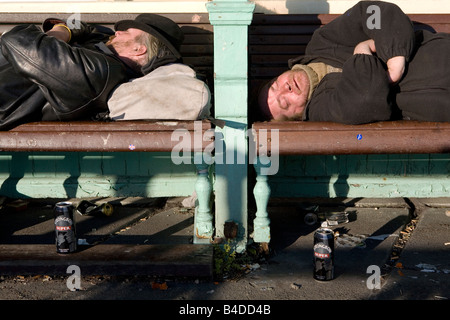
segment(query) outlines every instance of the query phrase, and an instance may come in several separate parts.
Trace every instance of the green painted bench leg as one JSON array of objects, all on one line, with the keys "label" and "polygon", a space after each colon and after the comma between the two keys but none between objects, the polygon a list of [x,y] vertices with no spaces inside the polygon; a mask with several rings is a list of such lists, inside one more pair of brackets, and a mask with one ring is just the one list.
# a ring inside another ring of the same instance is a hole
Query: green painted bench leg
[{"label": "green painted bench leg", "polygon": [[196,207],[194,221],[194,243],[198,244],[203,243],[210,243],[214,233],[213,222],[213,216],[211,212],[211,202],[212,184],[209,177],[209,167],[212,162],[208,155],[201,153],[195,153],[195,162],[197,169],[197,180],[195,185],[195,189],[198,203]]},{"label": "green painted bench leg", "polygon": [[260,243],[266,243],[270,242],[270,221],[267,210],[268,203],[270,196],[271,191],[268,182],[268,176],[261,171],[270,167],[270,162],[266,164],[262,164],[259,157],[254,165],[257,176],[256,177],[256,183],[253,191],[256,203],[257,208],[256,217],[254,220],[254,224],[253,241]]}]

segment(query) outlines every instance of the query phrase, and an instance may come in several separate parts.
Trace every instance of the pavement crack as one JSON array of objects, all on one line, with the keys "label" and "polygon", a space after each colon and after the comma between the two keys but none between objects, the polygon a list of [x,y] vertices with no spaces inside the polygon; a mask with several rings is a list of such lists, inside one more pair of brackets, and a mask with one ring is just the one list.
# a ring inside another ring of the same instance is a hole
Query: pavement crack
[{"label": "pavement crack", "polygon": [[394,268],[399,269],[399,273],[403,267],[399,261],[401,254],[407,243],[411,237],[417,225],[420,215],[425,207],[422,203],[416,201],[405,198],[405,202],[408,204],[409,214],[409,221],[405,224],[403,228],[399,233],[399,235],[397,239],[394,243],[388,258],[385,264],[382,268],[383,278],[387,278]]}]

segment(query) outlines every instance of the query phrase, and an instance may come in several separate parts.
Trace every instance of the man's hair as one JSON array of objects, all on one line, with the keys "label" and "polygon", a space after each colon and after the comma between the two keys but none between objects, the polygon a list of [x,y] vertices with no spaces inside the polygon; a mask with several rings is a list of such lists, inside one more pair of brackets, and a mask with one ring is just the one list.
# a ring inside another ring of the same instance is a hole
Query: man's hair
[{"label": "man's hair", "polygon": [[269,121],[273,119],[272,115],[271,115],[269,107],[267,103],[268,91],[270,87],[277,78],[276,76],[275,78],[261,82],[259,85],[255,85],[251,90],[250,94],[249,109],[249,116],[250,122],[263,121]]},{"label": "man's hair", "polygon": [[150,60],[160,52],[160,50],[165,48],[166,47],[164,43],[157,38],[150,34],[146,32],[144,32],[136,37],[136,42],[137,42],[142,45],[144,45],[147,49],[147,53],[143,59],[139,64],[142,66],[146,65]]}]

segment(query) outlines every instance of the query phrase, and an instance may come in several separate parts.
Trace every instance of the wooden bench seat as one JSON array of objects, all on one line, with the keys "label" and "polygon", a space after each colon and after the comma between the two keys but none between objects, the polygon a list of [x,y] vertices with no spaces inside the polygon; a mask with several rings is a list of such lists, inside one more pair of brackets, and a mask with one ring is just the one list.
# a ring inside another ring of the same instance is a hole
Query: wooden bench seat
[{"label": "wooden bench seat", "polygon": [[[307,122],[290,121],[282,123],[274,122],[261,122],[253,124],[255,142],[259,156],[263,149],[270,156],[274,156],[274,151],[280,155],[340,155],[363,154],[406,154],[429,153],[450,153],[450,123],[407,121],[390,121],[359,125],[344,125],[328,122]],[[278,143],[271,136],[275,132]]]},{"label": "wooden bench seat", "polygon": [[[203,153],[208,145],[210,151],[214,136],[211,122],[206,120],[201,121],[155,120],[141,121],[119,121],[115,122],[85,121],[57,122],[38,122],[23,124],[9,131],[0,131],[0,151],[7,152],[118,152],[170,152],[184,139],[191,142],[183,145],[183,151],[191,153],[193,157],[198,153]],[[180,49],[184,63],[192,67],[200,78],[206,82],[213,94],[213,42],[212,27],[209,22],[208,14],[202,13],[197,14],[189,13],[175,13],[173,14],[160,14],[170,18],[179,24],[185,35],[185,40]],[[208,170],[210,162],[206,161],[194,161],[198,170],[198,176],[195,188],[198,199],[198,204],[196,211],[194,239],[211,238],[213,231],[213,219],[210,208],[210,198],[212,187]],[[0,13],[0,34],[19,24],[35,24],[40,26],[49,15],[41,13]],[[116,21],[127,19],[133,19],[140,13],[81,13],[80,17],[84,22],[112,29]],[[68,13],[50,15],[63,19],[70,19],[72,14]],[[173,136],[174,131],[178,133]]]},{"label": "wooden bench seat", "polygon": [[[136,121],[97,122],[91,121],[65,122],[34,122],[21,125],[9,131],[0,131],[0,151],[36,151],[41,152],[48,151],[81,152],[125,152],[129,151],[142,152],[170,152],[183,141],[189,141],[190,149],[185,151],[203,152],[214,139],[214,134],[210,121]],[[203,139],[195,139],[196,135]],[[174,135],[175,130],[179,133]]]},{"label": "wooden bench seat", "polygon": [[[391,121],[360,125],[346,125],[334,123],[290,121],[283,122],[272,121],[270,122],[253,122],[251,125],[253,137],[250,141],[250,149],[256,157],[254,162],[257,175],[254,192],[257,208],[256,217],[254,221],[254,241],[265,243],[270,241],[270,220],[268,216],[267,207],[270,195],[270,189],[267,172],[275,173],[266,169],[271,165],[270,158],[282,155],[336,155],[446,153],[450,153],[450,123],[421,122],[413,121]],[[339,16],[329,14],[283,15],[262,14],[255,15],[249,33],[249,65],[250,71],[249,92],[254,97],[262,84],[286,71],[288,59],[302,55],[314,31]],[[410,16],[416,28],[426,29],[438,32],[450,32],[450,14],[414,14]]]}]

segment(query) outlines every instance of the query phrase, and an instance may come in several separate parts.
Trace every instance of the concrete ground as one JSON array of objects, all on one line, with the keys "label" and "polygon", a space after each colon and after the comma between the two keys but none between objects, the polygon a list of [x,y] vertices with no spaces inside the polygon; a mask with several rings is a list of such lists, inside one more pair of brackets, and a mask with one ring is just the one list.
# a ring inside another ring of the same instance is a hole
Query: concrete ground
[{"label": "concrete ground", "polygon": [[[171,312],[182,312],[186,303],[219,303],[218,313],[223,313],[222,304],[234,301],[249,303],[272,304],[273,315],[277,307],[276,301],[317,300],[349,300],[353,301],[390,300],[434,300],[445,301],[450,298],[450,199],[424,199],[412,201],[408,199],[341,199],[332,203],[298,199],[294,201],[272,201],[269,210],[271,221],[270,255],[250,256],[240,267],[240,273],[224,279],[214,278],[217,256],[214,261],[212,246],[191,245],[193,229],[193,209],[183,207],[179,199],[171,199],[167,202],[157,199],[128,199],[113,199],[114,213],[109,217],[77,216],[77,235],[82,240],[78,253],[58,256],[55,252],[52,201],[17,203],[11,206],[5,204],[0,212],[0,300],[146,300],[171,301],[177,304]],[[330,227],[338,234],[335,250],[335,279],[327,282],[315,281],[312,276],[312,256],[313,234],[319,225],[305,225],[304,214],[311,204],[317,204],[322,217],[331,212],[346,212],[350,221]],[[77,278],[73,270],[67,271],[69,265],[79,265],[81,276]],[[414,207],[419,216],[412,215]],[[251,245],[251,252],[257,246]],[[282,303],[280,309],[286,309]]]}]

